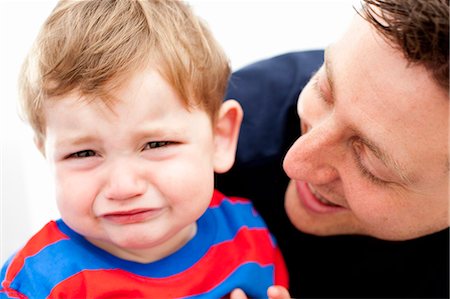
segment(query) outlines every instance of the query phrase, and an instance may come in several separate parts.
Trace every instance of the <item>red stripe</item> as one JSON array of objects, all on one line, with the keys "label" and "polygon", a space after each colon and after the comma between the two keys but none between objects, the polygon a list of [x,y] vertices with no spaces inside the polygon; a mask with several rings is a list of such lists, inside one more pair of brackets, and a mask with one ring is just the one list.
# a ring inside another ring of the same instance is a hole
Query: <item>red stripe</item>
[{"label": "red stripe", "polygon": [[[61,232],[57,226],[56,222],[52,221],[44,226],[41,230],[30,239],[23,249],[19,251],[13,259],[8,267],[5,277],[5,280],[1,283],[7,293],[11,296],[12,295],[18,297],[17,292],[9,289],[10,284],[18,273],[19,273],[23,266],[26,258],[34,255],[40,251],[44,248],[54,243],[64,239],[69,239],[65,234]],[[17,298],[23,298],[22,296]]]},{"label": "red stripe", "polygon": [[228,197],[219,192],[220,191],[215,190],[213,194],[212,200],[210,204],[210,207],[217,207],[225,200],[227,200],[234,203],[248,203],[250,202],[248,199],[239,197]]},{"label": "red stripe", "polygon": [[[198,263],[181,273],[165,278],[148,278],[129,273],[123,270],[85,270],[67,279],[54,288],[49,297],[81,297],[86,298],[127,297],[164,298],[189,296],[206,292],[218,285],[236,270],[242,263],[254,262],[263,266],[273,264],[275,257],[273,247],[262,248],[260,244],[272,244],[268,231],[244,228],[239,231],[234,240],[223,242],[212,247]],[[111,286],[123,287],[131,291],[111,291]],[[277,274],[286,276],[286,273],[280,274],[284,266],[284,262],[282,267],[277,269]],[[283,284],[285,280],[276,278],[277,283]],[[78,289],[78,293],[72,292]]]},{"label": "red stripe", "polygon": [[281,252],[279,248],[276,248],[275,256],[275,260],[274,265],[275,263],[274,275],[274,279],[275,285],[280,285],[285,287],[288,288],[289,284],[289,278],[287,268],[285,263]]}]

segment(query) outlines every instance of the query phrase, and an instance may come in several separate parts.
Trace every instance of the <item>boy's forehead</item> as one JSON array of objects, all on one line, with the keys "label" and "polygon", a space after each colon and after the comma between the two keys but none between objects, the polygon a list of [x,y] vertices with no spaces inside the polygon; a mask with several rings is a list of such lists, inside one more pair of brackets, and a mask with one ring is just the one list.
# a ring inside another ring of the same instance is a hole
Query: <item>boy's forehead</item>
[{"label": "boy's forehead", "polygon": [[169,97],[174,98],[187,109],[202,109],[197,103],[181,96],[179,91],[171,84],[159,67],[155,67],[153,63],[145,67],[126,74],[120,77],[111,79],[102,86],[98,87],[93,91],[87,92],[78,87],[65,94],[47,98],[43,106],[46,113],[51,113],[55,108],[67,110],[75,110],[88,106],[93,108],[107,116],[117,116],[117,107],[133,103],[139,97],[145,96],[147,101],[163,101]]},{"label": "boy's forehead", "polygon": [[80,112],[84,108],[88,107],[94,109],[98,112],[103,116],[112,118],[117,116],[115,109],[119,100],[113,96],[102,96],[90,94],[83,95],[78,91],[73,91],[68,94],[50,98],[46,100],[43,106],[44,111],[43,111],[46,118],[50,118],[53,114],[57,114],[64,110],[66,112],[71,111],[74,113]]},{"label": "boy's forehead", "polygon": [[57,103],[63,102],[63,104],[68,108],[74,108],[87,105],[97,106],[100,109],[112,110],[117,103],[128,100],[126,98],[120,96],[123,90],[133,90],[142,85],[141,79],[142,72],[154,69],[151,67],[135,70],[132,72],[125,72],[121,74],[117,74],[103,84],[92,87],[86,87],[83,81],[68,92],[60,95],[49,97],[46,100],[44,104],[44,108],[51,108]]}]

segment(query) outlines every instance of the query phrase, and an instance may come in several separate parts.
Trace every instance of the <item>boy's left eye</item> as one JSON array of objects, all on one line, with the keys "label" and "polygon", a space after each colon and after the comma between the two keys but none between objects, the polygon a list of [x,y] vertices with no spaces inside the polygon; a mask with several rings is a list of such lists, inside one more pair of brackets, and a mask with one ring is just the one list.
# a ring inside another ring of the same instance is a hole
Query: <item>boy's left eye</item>
[{"label": "boy's left eye", "polygon": [[166,146],[173,143],[174,142],[166,141],[151,141],[153,142],[149,142],[146,144],[144,149],[152,149]]}]

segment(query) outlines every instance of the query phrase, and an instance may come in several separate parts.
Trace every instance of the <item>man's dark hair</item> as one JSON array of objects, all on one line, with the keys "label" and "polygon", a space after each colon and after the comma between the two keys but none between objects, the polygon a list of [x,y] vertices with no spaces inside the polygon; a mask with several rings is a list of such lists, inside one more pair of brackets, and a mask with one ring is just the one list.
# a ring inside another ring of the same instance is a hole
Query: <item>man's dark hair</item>
[{"label": "man's dark hair", "polygon": [[448,92],[449,90],[449,0],[362,0],[362,16],[373,25],[384,36],[396,46],[400,48],[408,61],[412,63],[422,65],[429,70],[436,82]]}]

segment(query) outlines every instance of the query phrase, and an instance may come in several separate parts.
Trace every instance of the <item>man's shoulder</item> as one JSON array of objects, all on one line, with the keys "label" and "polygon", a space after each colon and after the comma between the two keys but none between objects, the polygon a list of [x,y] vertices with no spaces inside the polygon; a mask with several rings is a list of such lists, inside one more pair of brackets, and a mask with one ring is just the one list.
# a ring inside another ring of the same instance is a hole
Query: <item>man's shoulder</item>
[{"label": "man's shoulder", "polygon": [[300,89],[304,86],[311,76],[323,62],[323,50],[313,50],[309,51],[290,52],[257,61],[233,72],[229,82],[226,98],[241,98],[244,102],[248,97],[252,102],[255,101],[260,104],[260,99],[256,100],[252,98],[253,95],[262,96],[268,96],[271,98],[282,98],[289,95],[293,89],[295,90]]}]

